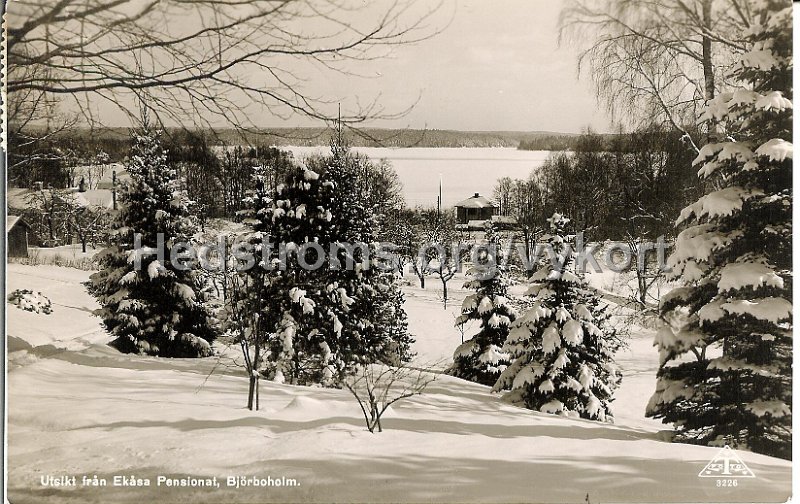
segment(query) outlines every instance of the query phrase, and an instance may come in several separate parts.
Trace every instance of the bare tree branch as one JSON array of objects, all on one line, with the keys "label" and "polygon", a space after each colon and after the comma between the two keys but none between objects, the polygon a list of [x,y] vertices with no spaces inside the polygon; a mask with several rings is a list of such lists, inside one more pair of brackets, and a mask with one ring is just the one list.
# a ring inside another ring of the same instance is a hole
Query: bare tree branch
[{"label": "bare tree branch", "polygon": [[[386,56],[394,45],[422,42],[440,31],[429,24],[443,4],[416,0],[383,0],[367,4],[345,0],[20,0],[8,4],[8,93],[10,108],[16,111],[8,118],[13,128],[24,129],[42,115],[43,103],[57,101],[90,124],[99,121],[96,106],[101,102],[112,103],[131,119],[135,119],[143,102],[157,121],[204,126],[223,123],[249,132],[257,129],[258,108],[285,117],[297,114],[329,123],[337,118],[333,105],[342,97],[312,96],[304,87],[310,71],[321,69],[356,76],[358,63]],[[395,118],[408,111],[385,111],[374,101],[345,112],[340,121],[353,127],[370,119]]]},{"label": "bare tree branch", "polygon": [[[686,125],[695,124],[700,107],[713,97],[721,87],[729,87],[728,74],[736,54],[744,50],[744,32],[750,23],[750,9],[745,0],[570,0],[561,15],[560,41],[569,40],[582,46],[578,69],[579,74],[588,64],[595,84],[598,99],[605,104],[614,117],[622,115],[638,126],[654,120],[669,124],[686,134]],[[696,150],[699,141],[691,139]]]}]

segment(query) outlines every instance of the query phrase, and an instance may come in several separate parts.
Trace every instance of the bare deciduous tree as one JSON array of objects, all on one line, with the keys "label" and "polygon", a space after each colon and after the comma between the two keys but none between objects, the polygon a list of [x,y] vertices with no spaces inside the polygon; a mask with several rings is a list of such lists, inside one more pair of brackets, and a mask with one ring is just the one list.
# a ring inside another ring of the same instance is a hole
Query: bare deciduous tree
[{"label": "bare deciduous tree", "polygon": [[97,189],[98,184],[100,183],[107,173],[109,167],[110,159],[107,153],[101,151],[85,161],[88,163],[83,170],[83,176],[85,176],[85,181],[89,190]]},{"label": "bare deciduous tree", "polygon": [[83,254],[87,252],[87,245],[90,241],[96,248],[98,242],[106,237],[110,222],[110,213],[103,208],[93,207],[78,199],[77,195],[73,194],[67,199],[66,213],[67,212],[66,218],[69,229],[77,239],[81,245]]},{"label": "bare deciduous tree", "polygon": [[371,160],[368,156],[355,152],[353,158],[353,171],[356,175],[356,181],[360,193],[364,195],[365,206],[375,211],[381,225],[387,221],[387,215],[401,210],[405,205],[403,194],[403,185],[390,161],[383,159],[376,162]]},{"label": "bare deciduous tree", "polygon": [[[336,115],[330,102],[303,88],[304,75],[320,69],[348,73],[358,71],[351,65],[343,65],[343,61],[370,60],[387,54],[394,45],[421,41],[436,33],[426,22],[440,5],[426,5],[416,0],[395,0],[365,3],[342,0],[25,0],[9,3],[7,12],[8,90],[12,124],[25,126],[43,117],[56,99],[69,98],[71,109],[91,124],[96,123],[100,104],[116,106],[136,122],[144,105],[162,121],[170,119],[181,125],[189,120],[199,126],[210,126],[215,120],[243,128],[253,125],[253,104],[282,117],[296,113],[327,122]],[[354,124],[369,118],[394,116],[373,100],[341,118],[344,124]]]},{"label": "bare deciduous tree", "polygon": [[460,247],[461,243],[457,233],[454,213],[450,210],[441,213],[431,210],[422,212],[424,245],[418,249],[420,254],[425,254],[424,271],[435,273],[440,279],[443,288],[442,295],[444,309],[447,309],[447,303],[449,298],[448,289],[448,283],[460,269],[461,255],[467,251]]},{"label": "bare deciduous tree", "polygon": [[683,132],[697,150],[698,144],[684,128],[688,124],[694,124],[703,104],[713,98],[722,85],[729,86],[726,76],[734,61],[733,55],[744,49],[743,31],[751,25],[752,15],[750,2],[743,0],[571,0],[562,12],[560,36],[592,41],[583,51],[579,61],[579,72],[588,62],[598,95],[612,113],[623,113],[635,121],[658,119]]},{"label": "bare deciduous tree", "polygon": [[405,264],[411,264],[411,270],[419,280],[420,287],[424,289],[426,276],[429,272],[427,268],[428,259],[424,257],[420,257],[419,252],[421,246],[425,243],[423,209],[416,208],[414,209],[402,209],[394,215],[393,227],[390,231],[388,239],[397,246],[398,264],[402,272]]},{"label": "bare deciduous tree", "polygon": [[511,215],[512,209],[512,202],[514,190],[514,181],[509,177],[503,177],[498,179],[493,190],[493,197],[499,208],[499,214],[506,216]]},{"label": "bare deciduous tree", "polygon": [[31,191],[26,198],[29,208],[36,213],[43,232],[40,236],[45,246],[59,246],[66,235],[69,228],[69,210],[70,206],[68,201],[69,195],[68,191],[50,188]]}]

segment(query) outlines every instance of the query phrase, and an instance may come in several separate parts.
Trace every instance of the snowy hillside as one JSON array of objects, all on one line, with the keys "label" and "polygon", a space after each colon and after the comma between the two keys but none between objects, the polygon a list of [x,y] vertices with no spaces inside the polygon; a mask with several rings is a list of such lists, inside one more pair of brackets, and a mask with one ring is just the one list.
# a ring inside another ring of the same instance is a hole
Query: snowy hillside
[{"label": "snowy hillside", "polygon": [[[90,273],[64,267],[8,265],[8,291],[30,289],[52,300],[53,314],[28,313],[8,304],[8,500],[15,503],[62,502],[207,502],[312,501],[607,502],[612,501],[693,502],[785,501],[791,494],[791,462],[747,452],[736,452],[757,477],[739,479],[736,488],[718,487],[716,479],[697,476],[719,449],[670,443],[660,440],[661,424],[644,418],[644,407],[655,386],[657,355],[649,332],[634,334],[629,348],[617,358],[625,376],[613,406],[617,423],[613,425],[541,414],[504,404],[485,387],[442,375],[420,396],[396,403],[384,422],[384,433],[367,433],[357,404],[346,391],[261,382],[261,411],[245,410],[247,378],[236,363],[237,349],[222,349],[222,358],[164,359],[121,354],[106,345],[109,338],[91,312],[98,306],[82,285]],[[449,359],[461,337],[452,322],[465,292],[454,288],[448,310],[444,310],[432,280],[426,290],[406,287],[406,305],[420,363]],[[159,478],[218,478],[219,488],[158,487]],[[229,488],[227,477],[254,477],[280,480],[287,486]],[[76,487],[43,486],[42,477],[77,476]],[[114,476],[149,479],[150,487],[113,486]],[[107,478],[107,487],[94,488],[80,484],[83,475]]]}]

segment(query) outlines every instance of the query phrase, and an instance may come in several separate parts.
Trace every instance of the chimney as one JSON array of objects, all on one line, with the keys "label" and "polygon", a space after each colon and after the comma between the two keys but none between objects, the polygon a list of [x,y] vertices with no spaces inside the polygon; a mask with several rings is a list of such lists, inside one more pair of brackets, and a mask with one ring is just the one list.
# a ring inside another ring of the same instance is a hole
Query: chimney
[{"label": "chimney", "polygon": [[480,197],[480,194],[476,192],[473,197],[476,198]]}]

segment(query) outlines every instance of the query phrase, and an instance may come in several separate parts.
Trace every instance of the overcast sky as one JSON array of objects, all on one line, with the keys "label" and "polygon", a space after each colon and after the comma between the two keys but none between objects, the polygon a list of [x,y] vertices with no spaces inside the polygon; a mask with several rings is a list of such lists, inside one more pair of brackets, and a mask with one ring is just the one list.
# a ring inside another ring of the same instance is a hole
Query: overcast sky
[{"label": "overcast sky", "polygon": [[392,58],[370,63],[369,69],[379,77],[372,79],[333,79],[335,91],[345,102],[353,94],[367,98],[380,93],[382,105],[389,110],[400,110],[420,99],[413,110],[403,118],[380,126],[474,130],[539,130],[578,132],[589,126],[598,131],[608,131],[611,125],[607,113],[596,103],[589,76],[577,77],[577,48],[566,44],[559,47],[557,23],[562,2],[550,0],[455,0],[443,8],[448,13],[438,18],[453,18],[448,27],[433,38],[414,45],[394,47]]},{"label": "overcast sky", "polygon": [[[558,44],[558,19],[563,3],[558,0],[443,0],[443,6],[427,21],[443,31],[429,39],[410,45],[391,46],[388,57],[370,61],[344,61],[342,68],[368,77],[346,75],[297,61],[287,60],[280,62],[281,68],[299,75],[306,96],[322,97],[333,104],[325,113],[335,115],[335,102],[341,102],[344,115],[375,99],[386,112],[399,112],[417,103],[408,114],[392,121],[373,121],[369,126],[429,129],[547,131],[577,133],[588,127],[600,132],[612,130],[607,113],[597,105],[589,77],[577,78],[577,47]],[[280,117],[252,105],[249,119],[263,127],[321,126],[320,122],[299,116]],[[375,23],[376,0],[363,7],[353,0],[358,8],[345,14],[356,25],[370,26]],[[96,103],[109,124],[128,125],[128,119],[106,101]],[[420,0],[415,6],[428,10],[435,0]],[[313,19],[301,20],[307,30],[315,30]],[[263,77],[252,74],[253,86],[258,86]]]}]

